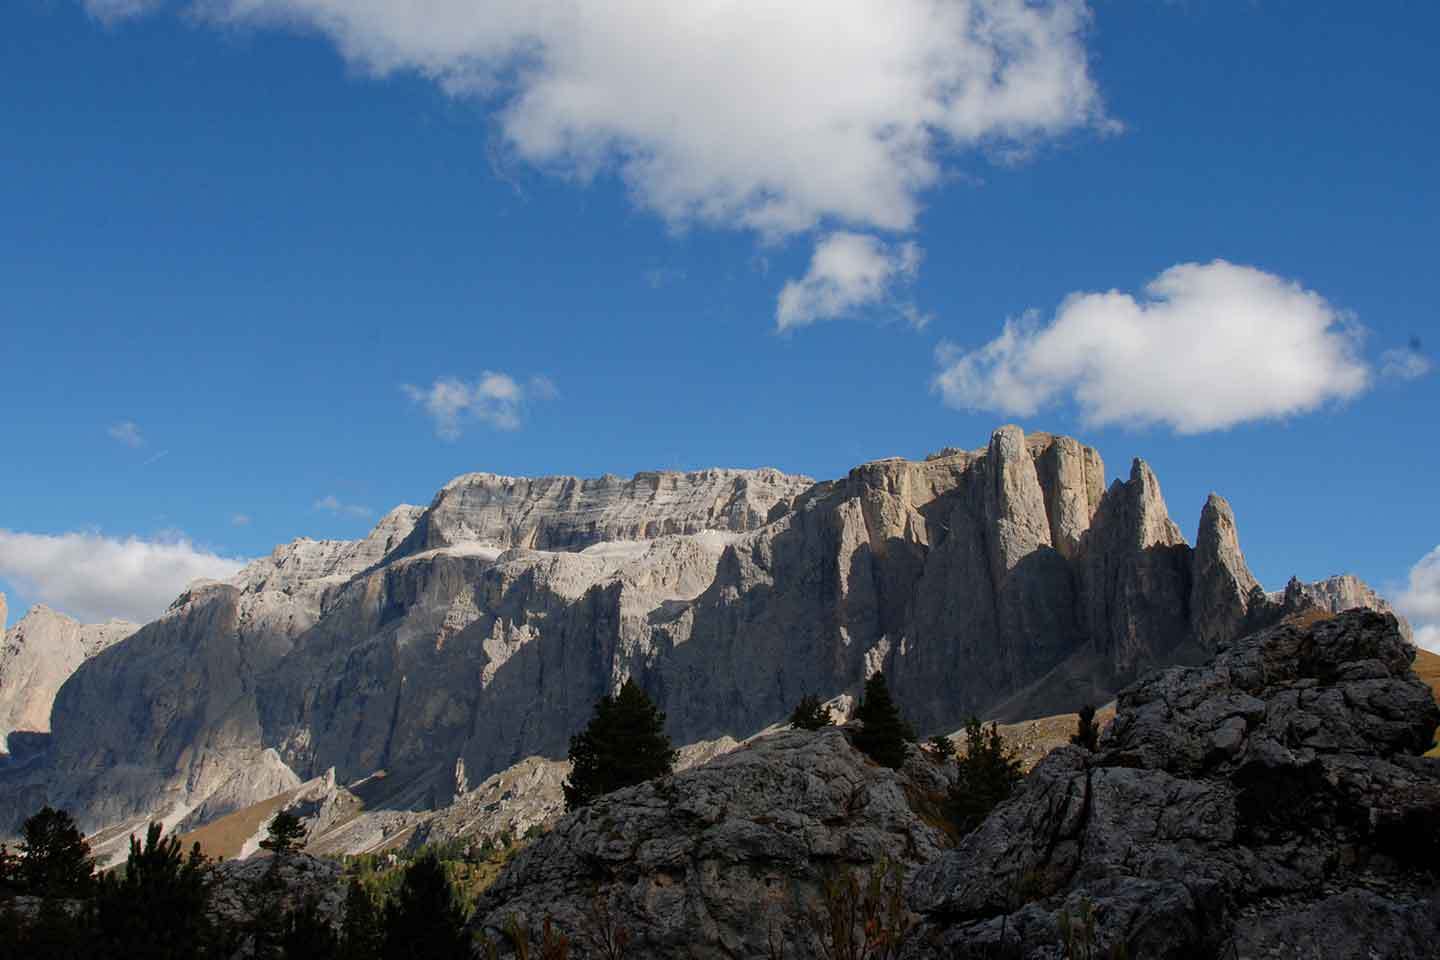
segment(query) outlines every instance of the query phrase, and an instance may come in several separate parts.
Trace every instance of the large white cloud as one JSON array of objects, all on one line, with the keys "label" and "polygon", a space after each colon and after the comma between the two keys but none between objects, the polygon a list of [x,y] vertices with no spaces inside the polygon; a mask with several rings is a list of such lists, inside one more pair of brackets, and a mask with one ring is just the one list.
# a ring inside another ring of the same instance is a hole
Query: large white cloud
[{"label": "large white cloud", "polygon": [[120,539],[84,532],[50,535],[14,532],[0,529],[0,575],[14,582],[26,595],[88,623],[114,618],[145,622],[160,614],[196,578],[223,579],[235,574],[247,561],[225,557],[197,548],[187,540],[149,541],[136,538]]},{"label": "large white cloud", "polygon": [[[1011,150],[1088,125],[1106,123],[1084,45],[1090,10],[1081,0],[562,0],[194,0],[180,5],[213,22],[301,28],[328,35],[349,62],[378,76],[406,70],[431,78],[453,94],[478,96],[495,105],[506,145],[520,158],[573,177],[617,171],[639,204],[670,220],[747,228],[773,237],[803,231],[828,220],[858,228],[907,231],[915,222],[919,193],[941,181],[947,151],[974,147]],[[151,7],[145,0],[87,0],[92,10],[114,16]]]},{"label": "large white cloud", "polygon": [[[920,247],[911,241],[891,247],[872,237],[839,230],[827,236],[818,243],[804,278],[787,282],[778,298],[776,314],[776,329],[783,331],[810,324],[818,320],[839,317],[891,299],[895,288],[914,279],[921,257]],[[920,318],[912,305],[900,304],[896,308],[906,318]]]},{"label": "large white cloud", "polygon": [[1440,547],[1439,545],[1413,566],[1409,573],[1407,585],[1395,596],[1395,605],[1410,621],[1414,629],[1416,644],[1440,654]]},{"label": "large white cloud", "polygon": [[1183,434],[1228,428],[1243,422],[1302,414],[1364,392],[1372,377],[1359,355],[1359,327],[1318,294],[1288,280],[1254,268],[1218,260],[1208,264],[1181,264],[1166,270],[1147,286],[1141,299],[1119,291],[1071,294],[1046,324],[1034,312],[1005,323],[1001,336],[970,352],[946,343],[939,350],[940,372],[933,382],[947,403],[958,408],[1028,416],[1065,399],[1074,400],[1084,421],[1093,426],[1166,424]]}]

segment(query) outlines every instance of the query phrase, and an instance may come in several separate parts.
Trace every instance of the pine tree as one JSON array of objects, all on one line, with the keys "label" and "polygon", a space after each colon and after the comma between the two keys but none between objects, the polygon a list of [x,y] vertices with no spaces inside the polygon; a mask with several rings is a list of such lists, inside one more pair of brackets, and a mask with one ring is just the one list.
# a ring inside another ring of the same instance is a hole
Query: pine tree
[{"label": "pine tree", "polygon": [[883,673],[877,672],[867,680],[862,700],[854,715],[864,726],[852,736],[854,745],[876,762],[897,770],[903,765],[906,755],[906,742],[916,740],[914,731],[901,715],[889,692]]},{"label": "pine tree", "polygon": [[1086,704],[1079,708],[1078,717],[1077,732],[1069,738],[1071,743],[1093,752],[1098,748],[1099,726],[1095,721],[1095,710],[1093,706]]},{"label": "pine tree", "polygon": [[274,816],[269,825],[267,838],[259,843],[260,847],[270,851],[278,856],[294,852],[305,837],[306,831],[299,817],[287,811],[282,810]]},{"label": "pine tree", "polygon": [[385,911],[382,955],[386,958],[423,958],[427,960],[471,960],[470,936],[465,926],[466,917],[455,897],[443,864],[432,854],[417,859],[406,869],[402,882]]},{"label": "pine tree", "polygon": [[985,728],[977,718],[972,717],[967,723],[966,732],[967,747],[965,755],[958,759],[958,776],[950,795],[951,815],[963,834],[974,830],[997,805],[1009,797],[1015,786],[1022,778],[1019,760],[1012,755],[994,723]]},{"label": "pine tree", "polygon": [[38,896],[83,896],[89,892],[93,881],[94,865],[89,846],[70,815],[47,805],[26,820],[22,828],[22,841],[20,845],[19,879],[24,889]]},{"label": "pine tree", "polygon": [[280,954],[287,960],[337,960],[339,945],[337,935],[330,921],[322,915],[319,909],[318,897],[311,895],[305,899],[303,903],[286,913],[279,937]]},{"label": "pine tree", "polygon": [[339,956],[344,960],[379,960],[384,934],[379,911],[374,900],[358,877],[351,877],[347,891],[340,935]]},{"label": "pine tree", "polygon": [[953,742],[949,737],[942,735],[934,735],[927,742],[931,753],[940,761],[948,761],[956,758],[956,750]]},{"label": "pine tree", "polygon": [[671,773],[677,755],[664,731],[665,716],[632,678],[627,680],[616,697],[604,696],[597,702],[591,721],[584,731],[571,737],[569,756],[573,771],[564,786],[567,811],[580,808],[602,795]]},{"label": "pine tree", "polygon": [[188,856],[182,854],[179,837],[162,838],[162,825],[157,822],[150,824],[143,847],[132,835],[129,854],[124,870],[105,874],[97,900],[98,920],[108,956],[176,960],[225,954],[220,947],[220,935],[209,916],[208,905],[212,880],[209,861],[195,843]]},{"label": "pine tree", "polygon": [[830,709],[815,694],[807,694],[802,697],[790,716],[789,723],[792,728],[814,731],[833,724]]}]

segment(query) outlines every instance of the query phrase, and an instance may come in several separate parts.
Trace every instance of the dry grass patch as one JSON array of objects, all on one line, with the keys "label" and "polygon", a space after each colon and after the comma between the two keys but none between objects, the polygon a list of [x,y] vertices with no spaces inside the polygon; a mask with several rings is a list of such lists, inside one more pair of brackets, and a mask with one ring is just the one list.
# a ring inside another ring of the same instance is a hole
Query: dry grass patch
[{"label": "dry grass patch", "polygon": [[[1429,685],[1440,703],[1440,655],[1421,649],[1417,649],[1417,656],[1413,665],[1414,671],[1421,680]],[[1440,757],[1440,745],[1428,752],[1427,756]],[[1437,728],[1435,740],[1440,743],[1440,728]]]},{"label": "dry grass patch", "polygon": [[238,856],[246,840],[256,835],[262,826],[285,804],[293,797],[295,791],[288,791],[224,816],[193,831],[181,835],[182,849],[189,849],[193,843],[200,843],[202,851],[207,857],[232,859]]}]

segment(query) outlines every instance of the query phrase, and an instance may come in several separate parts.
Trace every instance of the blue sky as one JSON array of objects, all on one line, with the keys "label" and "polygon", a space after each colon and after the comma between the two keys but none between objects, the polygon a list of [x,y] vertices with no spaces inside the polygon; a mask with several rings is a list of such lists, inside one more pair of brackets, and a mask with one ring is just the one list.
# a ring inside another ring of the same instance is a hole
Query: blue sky
[{"label": "blue sky", "polygon": [[1267,587],[1349,570],[1405,599],[1416,622],[1440,622],[1436,305],[1440,88],[1431,47],[1440,19],[1434,5],[1244,2],[846,0],[823,4],[668,5],[655,0],[557,5],[435,0],[422,18],[381,0],[212,0],[205,2],[18,0],[0,7],[0,531],[0,584],[15,611],[40,599],[83,616],[151,610],[182,573],[208,572],[297,536],[355,537],[397,502],[422,502],[461,471],[581,474],[764,464],[825,479],[867,459],[981,444],[1001,422],[1072,434],[1100,448],[1114,477],[1145,456],[1188,537],[1212,488],[1232,500],[1249,562]]}]

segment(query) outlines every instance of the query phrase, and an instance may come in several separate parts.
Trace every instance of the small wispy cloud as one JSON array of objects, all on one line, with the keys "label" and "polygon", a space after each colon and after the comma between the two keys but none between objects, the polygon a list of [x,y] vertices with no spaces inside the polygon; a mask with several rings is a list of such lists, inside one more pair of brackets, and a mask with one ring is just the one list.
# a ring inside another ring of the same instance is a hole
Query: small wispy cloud
[{"label": "small wispy cloud", "polygon": [[141,465],[144,466],[149,466],[168,456],[170,451],[168,450],[162,450],[143,461]]},{"label": "small wispy cloud", "polygon": [[252,523],[252,519],[249,515],[242,513],[236,513],[232,515],[230,522],[232,526],[241,527],[248,526]]},{"label": "small wispy cloud", "polygon": [[[367,518],[373,516],[373,510],[361,505],[344,503],[333,495],[327,495],[316,500],[312,505],[312,509],[329,513],[335,516],[346,516],[360,518]],[[245,520],[248,524],[248,516]]]},{"label": "small wispy cloud", "polygon": [[1381,373],[1384,377],[1403,380],[1414,380],[1425,376],[1433,370],[1434,364],[1425,353],[1418,337],[1412,337],[1406,347],[1385,350],[1381,356]]},{"label": "small wispy cloud", "polygon": [[854,314],[866,308],[888,304],[912,326],[923,327],[929,318],[910,303],[896,298],[896,290],[915,281],[922,256],[921,248],[913,241],[890,246],[876,237],[838,230],[822,238],[817,244],[806,274],[800,279],[787,281],[779,296],[776,309],[776,329],[783,332],[824,320]]},{"label": "small wispy cloud", "polygon": [[497,429],[509,431],[520,429],[526,401],[552,399],[559,394],[555,383],[547,377],[535,375],[524,386],[508,374],[492,371],[483,371],[477,380],[468,381],[453,377],[437,378],[428,388],[406,384],[401,388],[411,402],[423,408],[433,421],[436,434],[445,440],[454,441],[460,437],[468,423],[482,423]]},{"label": "small wispy cloud", "polygon": [[107,428],[107,434],[113,439],[129,447],[138,449],[144,445],[145,441],[141,430],[135,422],[126,420],[114,424]]},{"label": "small wispy cloud", "polygon": [[646,281],[651,289],[659,289],[685,280],[687,276],[687,271],[681,268],[667,267],[658,267],[647,270],[644,275]]}]

